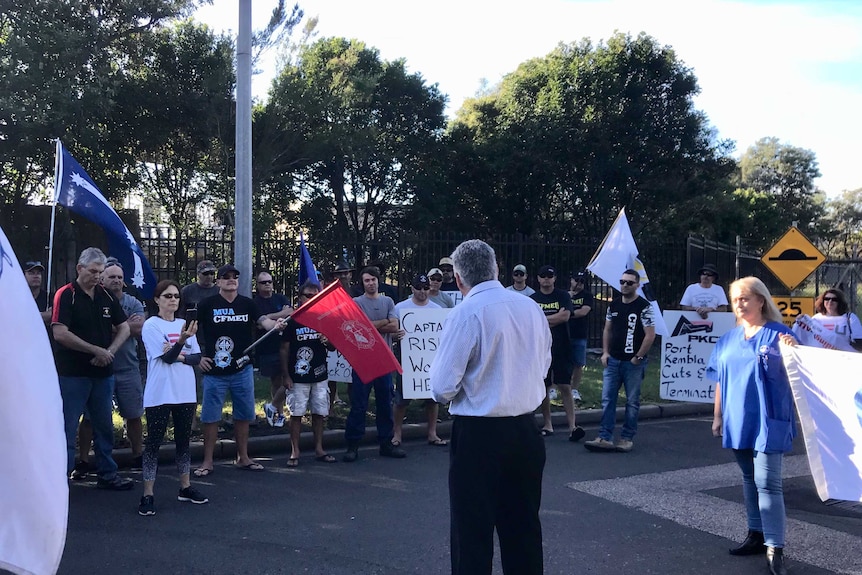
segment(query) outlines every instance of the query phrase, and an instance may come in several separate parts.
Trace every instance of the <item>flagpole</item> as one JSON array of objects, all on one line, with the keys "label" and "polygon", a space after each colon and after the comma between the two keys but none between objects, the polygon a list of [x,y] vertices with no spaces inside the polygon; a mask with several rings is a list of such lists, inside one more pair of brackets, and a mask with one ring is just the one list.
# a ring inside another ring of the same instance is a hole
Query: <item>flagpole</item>
[{"label": "flagpole", "polygon": [[55,226],[56,208],[59,182],[62,166],[61,167],[62,157],[62,145],[60,139],[57,137],[55,151],[55,169],[54,188],[49,236],[49,252],[46,283],[46,291],[50,298],[52,278],[53,256],[53,245]]}]

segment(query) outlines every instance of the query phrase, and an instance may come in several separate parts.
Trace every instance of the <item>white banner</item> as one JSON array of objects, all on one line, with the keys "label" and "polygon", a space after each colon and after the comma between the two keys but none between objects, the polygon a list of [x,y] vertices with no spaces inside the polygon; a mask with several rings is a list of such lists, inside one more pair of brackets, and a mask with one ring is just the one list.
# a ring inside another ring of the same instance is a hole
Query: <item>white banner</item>
[{"label": "white banner", "polygon": [[329,351],[327,356],[328,376],[329,381],[352,383],[352,367],[343,355],[338,350],[334,351]]},{"label": "white banner", "polygon": [[431,364],[438,348],[440,332],[446,317],[451,310],[447,308],[426,309],[416,308],[409,308],[401,311],[401,315],[399,319],[401,327],[406,333],[400,343],[401,349],[401,362],[403,371],[402,380],[402,391],[404,399],[424,399],[432,397],[431,393],[429,375]]},{"label": "white banner", "polygon": [[796,337],[801,345],[806,346],[820,347],[827,349],[853,352],[857,351],[852,347],[850,339],[847,333],[837,333],[831,330],[825,329],[821,323],[807,315],[803,314],[796,317],[792,329]]},{"label": "white banner", "polygon": [[0,348],[6,352],[0,367],[0,457],[2,463],[0,475],[0,568],[19,574],[39,575],[56,573],[64,550],[67,525],[69,495],[67,473],[67,455],[62,404],[57,375],[46,328],[17,259],[4,233],[0,228],[0,326]]},{"label": "white banner", "polygon": [[720,337],[736,326],[736,319],[733,313],[725,312],[711,312],[705,321],[695,311],[665,311],[663,317],[671,333],[662,339],[660,385],[660,398],[668,400],[713,403],[715,398],[714,382],[705,379],[704,374],[715,344]]},{"label": "white banner", "polygon": [[862,371],[862,354],[804,346],[792,347],[781,344],[781,350],[801,422],[811,472],[821,500],[834,499],[862,502],[862,381],[858,376]]}]

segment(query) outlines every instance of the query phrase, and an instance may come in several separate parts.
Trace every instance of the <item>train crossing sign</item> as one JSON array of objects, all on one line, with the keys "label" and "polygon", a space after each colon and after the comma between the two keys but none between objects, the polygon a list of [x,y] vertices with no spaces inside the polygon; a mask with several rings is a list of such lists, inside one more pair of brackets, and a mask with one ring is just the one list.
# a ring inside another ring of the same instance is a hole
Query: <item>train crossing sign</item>
[{"label": "train crossing sign", "polygon": [[826,258],[797,228],[791,227],[761,258],[762,263],[784,284],[787,289],[792,291],[824,262]]}]

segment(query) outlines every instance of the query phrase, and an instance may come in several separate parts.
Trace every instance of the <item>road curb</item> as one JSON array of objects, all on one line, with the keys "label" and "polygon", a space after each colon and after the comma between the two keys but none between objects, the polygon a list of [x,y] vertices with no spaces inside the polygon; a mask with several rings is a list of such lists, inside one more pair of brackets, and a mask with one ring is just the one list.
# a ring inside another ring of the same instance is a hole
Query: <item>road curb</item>
[{"label": "road curb", "polygon": [[[662,404],[642,404],[639,413],[639,420],[696,415],[711,415],[713,411],[713,404],[683,402]],[[250,437],[248,449],[250,456],[274,455],[288,457],[290,452],[290,438],[287,424],[281,432],[266,436]],[[344,430],[325,430],[323,436],[324,448],[334,452],[345,449]],[[214,449],[214,459],[232,459],[236,457],[236,443],[230,439],[220,439]],[[402,437],[405,441],[423,439],[427,432],[425,423],[404,423],[402,430]],[[578,425],[599,423],[601,416],[601,409],[576,410],[576,421]],[[159,453],[159,462],[165,464],[175,461],[175,445],[168,443],[161,446]],[[126,467],[130,464],[132,457],[130,448],[121,448],[113,451],[115,461],[122,467]],[[311,431],[306,431],[301,434],[300,449],[305,453],[311,454],[313,450],[313,437]],[[197,441],[190,444],[190,453],[193,461],[200,461],[203,457],[203,442]],[[368,427],[361,443],[365,445],[372,445],[377,443],[376,427]],[[445,438],[451,434],[452,420],[447,420],[438,424],[438,433]],[[565,412],[553,412],[552,417],[553,424],[558,428],[566,426]],[[615,416],[618,422],[624,419],[625,407],[619,407]],[[536,414],[537,426],[541,425],[541,414]]]}]

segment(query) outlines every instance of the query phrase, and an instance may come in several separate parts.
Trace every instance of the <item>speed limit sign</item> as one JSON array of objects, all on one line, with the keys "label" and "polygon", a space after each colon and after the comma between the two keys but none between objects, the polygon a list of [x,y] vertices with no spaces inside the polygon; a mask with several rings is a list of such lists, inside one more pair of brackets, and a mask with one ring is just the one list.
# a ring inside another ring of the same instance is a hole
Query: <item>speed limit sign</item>
[{"label": "speed limit sign", "polygon": [[810,316],[814,315],[814,297],[772,297],[773,301],[781,312],[784,324],[789,327],[793,325],[797,316],[804,314]]}]

